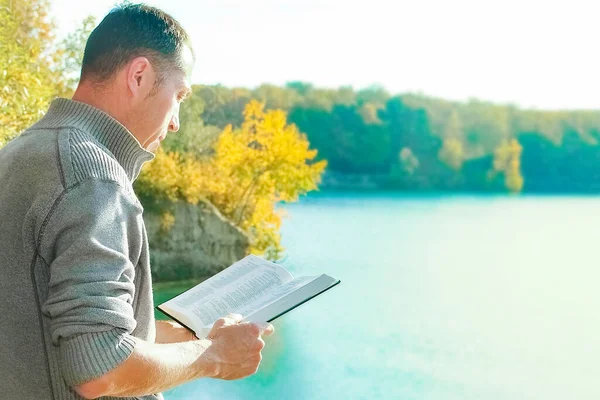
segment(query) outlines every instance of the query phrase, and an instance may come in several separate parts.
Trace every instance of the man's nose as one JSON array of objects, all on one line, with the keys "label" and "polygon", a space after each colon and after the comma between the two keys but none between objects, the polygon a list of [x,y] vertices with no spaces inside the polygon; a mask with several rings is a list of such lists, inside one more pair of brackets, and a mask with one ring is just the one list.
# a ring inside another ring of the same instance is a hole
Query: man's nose
[{"label": "man's nose", "polygon": [[180,127],[178,115],[173,115],[170,121],[169,126],[169,131],[173,132],[177,132],[178,131]]}]

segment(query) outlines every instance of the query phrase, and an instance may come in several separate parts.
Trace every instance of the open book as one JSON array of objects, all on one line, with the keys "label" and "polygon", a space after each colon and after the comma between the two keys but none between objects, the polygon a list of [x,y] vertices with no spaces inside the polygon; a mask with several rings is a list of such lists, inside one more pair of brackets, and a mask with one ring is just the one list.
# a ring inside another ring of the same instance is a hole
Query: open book
[{"label": "open book", "polygon": [[250,255],[172,299],[157,306],[159,310],[194,332],[198,338],[205,337],[216,320],[230,313],[242,314],[245,321],[270,322],[341,282],[325,274],[295,278],[282,266],[265,260],[255,255]]}]

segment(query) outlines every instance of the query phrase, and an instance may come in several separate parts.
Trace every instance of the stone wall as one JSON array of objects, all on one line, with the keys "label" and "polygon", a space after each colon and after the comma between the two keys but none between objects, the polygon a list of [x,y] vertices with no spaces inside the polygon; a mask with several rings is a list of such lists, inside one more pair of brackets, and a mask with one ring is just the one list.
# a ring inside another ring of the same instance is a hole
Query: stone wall
[{"label": "stone wall", "polygon": [[[152,272],[154,281],[171,281],[209,276],[214,274],[244,257],[249,244],[247,236],[239,229],[223,216],[219,212],[212,204],[201,202],[196,206],[183,202],[149,206],[145,204],[144,217],[149,238]],[[175,218],[175,222],[168,231],[161,229],[161,215],[168,210]]]}]

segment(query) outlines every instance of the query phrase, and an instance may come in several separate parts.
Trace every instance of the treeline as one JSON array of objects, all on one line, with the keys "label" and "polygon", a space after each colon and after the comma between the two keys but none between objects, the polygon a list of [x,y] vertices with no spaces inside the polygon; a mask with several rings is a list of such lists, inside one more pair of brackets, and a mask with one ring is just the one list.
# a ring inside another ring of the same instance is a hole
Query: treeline
[{"label": "treeline", "polygon": [[263,85],[253,90],[218,86],[196,86],[191,100],[183,104],[181,133],[170,137],[166,144],[169,149],[200,154],[210,154],[211,144],[228,123],[238,127],[243,120],[243,108],[252,98],[264,102],[268,109],[282,109],[288,113],[288,120],[305,133],[312,147],[319,150],[319,159],[328,160],[328,170],[324,181],[325,187],[347,186],[414,190],[572,192],[600,192],[600,145],[600,111],[546,111],[524,110],[508,105],[499,105],[478,101],[460,103],[417,95],[393,96],[379,86],[356,91],[349,87],[322,89],[303,82],[292,82],[283,87]]}]

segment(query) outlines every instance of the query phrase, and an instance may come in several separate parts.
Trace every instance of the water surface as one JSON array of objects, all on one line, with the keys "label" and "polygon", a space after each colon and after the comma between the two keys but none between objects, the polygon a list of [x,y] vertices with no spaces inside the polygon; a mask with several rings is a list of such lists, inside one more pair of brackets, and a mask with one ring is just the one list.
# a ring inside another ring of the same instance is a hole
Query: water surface
[{"label": "water surface", "polygon": [[199,380],[167,392],[166,399],[285,399],[294,400],[317,399],[417,399],[421,400],[600,399],[600,265],[599,260],[600,198],[554,197],[409,197],[385,194],[325,194],[304,198],[300,203],[286,206],[289,217],[283,226],[283,241],[288,253],[283,264],[296,276],[326,273],[342,280],[342,284],[275,321],[276,335],[267,339],[263,362],[257,375],[238,381]]}]

